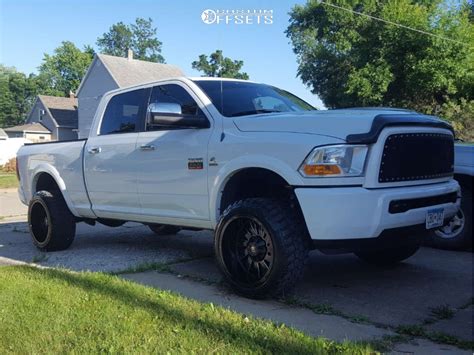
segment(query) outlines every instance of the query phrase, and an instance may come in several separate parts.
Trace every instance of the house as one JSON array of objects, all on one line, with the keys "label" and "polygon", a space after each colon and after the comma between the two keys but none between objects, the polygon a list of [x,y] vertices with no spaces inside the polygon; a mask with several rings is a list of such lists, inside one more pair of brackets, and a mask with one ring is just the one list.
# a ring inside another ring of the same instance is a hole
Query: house
[{"label": "house", "polygon": [[8,139],[8,135],[6,133],[1,127],[0,129],[0,141],[4,141],[4,140]]},{"label": "house", "polygon": [[172,77],[183,76],[183,72],[177,67],[172,65],[149,62],[133,59],[133,53],[129,50],[127,58],[113,56],[100,54],[96,54],[77,91],[76,95],[78,99],[78,131],[78,136],[80,139],[88,137],[92,122],[97,108],[101,98],[107,92],[116,89]]},{"label": "house", "polygon": [[77,105],[78,105],[77,99],[73,96],[67,97],[60,97],[41,95],[38,96],[26,120],[26,124],[40,123],[49,130],[51,136],[50,140],[70,140],[77,139],[78,117]]},{"label": "house", "polygon": [[34,142],[43,142],[52,140],[52,132],[46,127],[41,123],[36,122],[32,123],[28,123],[12,127],[6,128],[4,130],[8,136],[9,140],[15,138],[23,138],[29,141]]}]

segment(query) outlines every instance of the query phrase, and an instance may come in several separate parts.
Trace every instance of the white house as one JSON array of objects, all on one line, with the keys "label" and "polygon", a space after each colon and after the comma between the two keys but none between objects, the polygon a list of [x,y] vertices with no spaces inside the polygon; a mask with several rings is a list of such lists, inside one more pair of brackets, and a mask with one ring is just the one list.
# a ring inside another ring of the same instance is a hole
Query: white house
[{"label": "white house", "polygon": [[185,74],[177,67],[172,65],[149,62],[133,59],[133,53],[129,51],[128,58],[118,57],[100,54],[96,54],[88,70],[83,78],[76,94],[78,101],[78,138],[80,139],[88,137],[93,118],[100,100],[105,93],[111,90],[172,77],[182,76]]}]

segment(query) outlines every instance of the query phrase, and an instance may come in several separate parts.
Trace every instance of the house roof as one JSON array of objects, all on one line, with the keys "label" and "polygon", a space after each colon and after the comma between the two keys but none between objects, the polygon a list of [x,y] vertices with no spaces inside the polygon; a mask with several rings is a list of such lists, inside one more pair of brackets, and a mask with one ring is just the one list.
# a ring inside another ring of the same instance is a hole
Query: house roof
[{"label": "house roof", "polygon": [[56,122],[57,126],[62,127],[78,128],[78,114],[77,110],[78,106],[78,102],[77,98],[59,97],[54,96],[38,95],[38,98],[49,111],[51,115]]},{"label": "house roof", "polygon": [[19,125],[7,128],[4,129],[5,132],[24,132],[45,133],[50,133],[52,132],[40,123],[36,122],[32,123],[29,123],[21,125]]},{"label": "house roof", "polygon": [[125,58],[101,54],[96,54],[94,59],[82,81],[77,91],[78,96],[85,81],[88,79],[91,69],[95,65],[97,60],[101,61],[113,79],[120,88],[164,79],[168,78],[184,76],[184,73],[176,66],[172,65]]},{"label": "house roof", "polygon": [[8,136],[5,131],[1,128],[0,129],[0,138],[3,138],[8,137]]}]

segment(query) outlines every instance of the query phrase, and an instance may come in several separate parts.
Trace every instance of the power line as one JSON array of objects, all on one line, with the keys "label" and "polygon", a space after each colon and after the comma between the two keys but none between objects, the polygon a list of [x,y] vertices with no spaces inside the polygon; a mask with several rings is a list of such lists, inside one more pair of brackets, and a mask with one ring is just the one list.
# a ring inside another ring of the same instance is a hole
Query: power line
[{"label": "power line", "polygon": [[446,37],[437,35],[430,32],[425,31],[414,28],[404,25],[391,21],[380,18],[367,14],[337,5],[321,0],[319,2],[325,5],[340,9],[345,11],[369,18],[378,21],[416,32],[434,37],[444,40],[449,41],[460,44],[464,46],[468,46],[471,47],[469,44]]}]

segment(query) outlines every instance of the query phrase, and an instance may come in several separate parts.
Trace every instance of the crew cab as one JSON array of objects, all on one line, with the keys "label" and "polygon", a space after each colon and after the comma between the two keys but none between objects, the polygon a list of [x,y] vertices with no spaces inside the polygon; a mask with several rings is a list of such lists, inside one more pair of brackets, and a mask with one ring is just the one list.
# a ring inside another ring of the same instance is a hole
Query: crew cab
[{"label": "crew cab", "polygon": [[129,220],[146,224],[157,234],[177,233],[181,228],[214,230],[216,258],[223,274],[236,291],[250,297],[260,297],[287,292],[302,274],[308,251],[313,248],[332,253],[351,252],[367,262],[382,265],[397,263],[413,255],[422,243],[427,230],[437,228],[457,213],[460,203],[458,183],[453,178],[453,129],[446,121],[411,111],[386,108],[348,109],[320,111],[287,91],[268,85],[233,79],[181,77],[108,92],[101,99],[87,140],[26,145],[18,151],[19,193],[22,202],[29,205],[28,220],[34,244],[42,250],[51,251],[69,248],[74,238],[76,222],[101,223],[115,227]]}]

